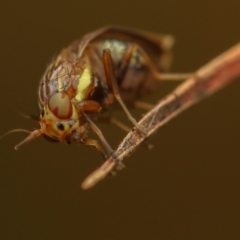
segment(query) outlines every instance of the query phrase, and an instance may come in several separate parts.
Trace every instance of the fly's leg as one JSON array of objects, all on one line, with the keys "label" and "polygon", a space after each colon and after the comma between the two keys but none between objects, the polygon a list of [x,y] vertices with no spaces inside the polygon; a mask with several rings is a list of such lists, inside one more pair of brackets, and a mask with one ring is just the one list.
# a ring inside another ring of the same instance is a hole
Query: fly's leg
[{"label": "fly's leg", "polygon": [[[93,112],[95,113],[100,112],[101,108],[101,107],[98,102],[90,100],[84,100],[82,101],[76,105],[77,108],[80,113],[84,115],[85,118],[89,123],[90,119],[86,113],[84,112]],[[83,142],[82,143],[86,145],[94,146],[103,158],[105,160],[107,160],[108,156],[105,153],[103,149],[97,141],[93,139],[85,139],[81,141]],[[98,127],[96,125],[95,127],[101,135],[104,140],[106,141],[101,132],[100,129],[96,128]],[[90,126],[93,124],[91,120],[90,125]],[[112,151],[110,147],[109,147],[111,151]],[[101,137],[100,139],[102,140]]]},{"label": "fly's leg", "polygon": [[104,136],[101,131],[91,119],[84,111],[83,114],[85,118],[89,124],[91,128],[97,135],[103,144],[109,155],[112,155],[113,154],[113,150],[112,149],[106,140]]},{"label": "fly's leg", "polygon": [[160,73],[159,71],[153,63],[148,55],[143,49],[139,48],[136,44],[133,44],[129,46],[125,55],[123,59],[119,70],[117,73],[117,79],[119,80],[123,79],[130,63],[132,56],[135,50],[137,49],[140,53],[144,59],[145,63],[151,72],[154,77],[158,80],[174,80],[172,81],[179,80],[184,80],[192,76],[194,74],[190,73]]},{"label": "fly's leg", "polygon": [[138,130],[142,133],[143,133],[142,129],[141,128],[131,114],[122,100],[120,94],[119,95],[119,90],[115,76],[113,68],[113,64],[110,50],[108,49],[104,49],[103,52],[103,61],[106,78],[110,91],[112,91],[113,94],[116,99],[119,103],[126,114],[128,118]]},{"label": "fly's leg", "polygon": [[85,118],[88,122],[92,130],[96,133],[106,149],[109,154],[111,155],[113,154],[113,150],[112,149],[103,135],[102,132],[92,120],[87,114],[83,112],[83,114]]},{"label": "fly's leg", "polygon": [[99,122],[110,123],[114,124],[116,126],[122,130],[128,133],[129,132],[131,131],[131,128],[115,118],[111,117],[113,116],[107,115],[100,115],[98,118],[98,120]]},{"label": "fly's leg", "polygon": [[137,48],[137,45],[135,44],[131,44],[127,49],[125,55],[124,54],[123,58],[121,62],[121,65],[117,71],[116,77],[119,82],[121,82],[124,78],[130,64],[130,62],[132,58],[134,52]]},{"label": "fly's leg", "polygon": [[[122,130],[128,133],[131,131],[131,128],[115,118],[109,117],[105,117],[107,118],[101,119],[102,118],[98,119],[98,120],[106,122],[110,122]],[[149,150],[153,148],[153,144],[150,143],[145,140],[144,141],[143,143],[148,150]],[[142,104],[146,104],[150,106],[150,104],[144,103]],[[146,108],[141,108],[144,109],[146,110]]]},{"label": "fly's leg", "polygon": [[[127,49],[127,50],[122,60],[121,65],[116,75],[117,75],[117,80],[119,81],[123,80],[125,75],[127,71],[131,60],[134,52],[137,48],[137,45],[135,44],[131,44]],[[155,106],[153,105],[145,102],[139,101],[135,101],[134,103],[134,107],[145,110],[150,110]],[[110,121],[112,123],[121,129],[127,132],[129,132],[131,129],[127,126],[118,120],[114,118],[111,118]],[[146,139],[143,143],[148,150],[152,149],[153,148],[153,144],[149,143]]]},{"label": "fly's leg", "polygon": [[124,131],[128,133],[129,132],[131,131],[131,128],[124,124],[120,121],[114,118],[110,118],[109,120],[110,122]]},{"label": "fly's leg", "polygon": [[[82,143],[88,146],[94,146],[98,152],[99,152],[105,162],[108,158],[108,157],[105,153],[103,149],[97,141],[93,139],[86,139],[82,141]],[[121,163],[121,165],[120,163],[117,169],[120,170],[125,166]],[[113,176],[117,174],[116,173],[115,171],[111,171],[110,174],[111,175]]]},{"label": "fly's leg", "polygon": [[76,107],[81,113],[81,111],[84,112],[96,112],[94,113],[100,112],[102,108],[101,107],[99,103],[95,101],[91,100],[84,100],[80,102],[76,105]]},{"label": "fly's leg", "polygon": [[[121,65],[117,73],[117,80],[119,81],[123,80],[126,73],[130,64],[130,62],[132,58],[134,51],[137,50],[138,46],[135,44],[131,44],[127,49],[126,53],[123,58],[121,64]],[[134,103],[134,107],[145,110],[150,110],[155,106],[141,101],[135,101]]]},{"label": "fly's leg", "polygon": [[[121,65],[117,71],[116,76],[118,82],[120,82],[123,80],[126,73],[128,69],[133,53],[135,50],[137,46],[134,44],[133,44],[128,47],[126,52],[121,62]],[[131,128],[124,124],[120,121],[114,118],[110,117],[108,117],[107,120],[108,121],[110,122],[121,129],[126,132],[130,132],[131,130]]]},{"label": "fly's leg", "polygon": [[174,80],[172,81],[179,80],[185,80],[190,77],[193,76],[193,73],[160,73],[159,71],[153,63],[148,55],[143,49],[139,48],[138,49],[144,59],[146,65],[149,69],[153,76],[158,80]]},{"label": "fly's leg", "polygon": [[[98,102],[91,100],[84,100],[77,104],[77,108],[85,118],[89,124],[92,130],[96,133],[107,151],[108,155],[113,157],[113,160],[117,162],[118,164],[118,169],[122,169],[124,167],[123,163],[119,161],[117,157],[115,155],[112,149],[106,140],[104,136],[101,131],[91,119],[86,112],[91,112],[91,113],[95,112],[96,113],[100,112],[101,108],[100,104]],[[106,160],[109,158],[108,157],[105,153],[102,148],[96,140],[91,139],[87,139],[82,142],[86,145],[88,145],[95,146],[98,152],[100,153],[104,160]]]},{"label": "fly's leg", "polygon": [[[126,125],[114,118],[111,118],[110,121],[111,123],[123,130],[127,132],[127,133],[131,131],[131,129]],[[153,148],[153,144],[150,143],[145,139],[143,143],[148,150],[152,149]]]},{"label": "fly's leg", "polygon": [[[96,133],[110,156],[112,157],[114,161],[118,163],[118,169],[122,169],[124,166],[122,162],[120,161],[119,160],[115,154],[114,153],[114,152],[106,140],[104,136],[101,131],[91,119],[87,114],[83,112],[83,114],[85,118],[89,124],[91,129]],[[98,146],[98,147],[102,148],[99,146]],[[97,149],[96,145],[95,146]]]},{"label": "fly's leg", "polygon": [[[113,156],[114,160],[118,161],[115,159],[113,150],[112,149],[106,140],[104,136],[101,131],[91,119],[86,112],[96,112],[94,113],[100,112],[101,108],[101,107],[98,102],[90,100],[83,100],[85,101],[81,101],[77,106],[77,108],[85,118],[89,124],[92,130],[96,133],[107,151],[109,155],[109,156]],[[106,161],[107,159],[107,157],[104,152],[102,148],[97,141],[90,139],[86,139],[83,143],[87,145],[91,145],[96,147],[96,148],[103,157]]]},{"label": "fly's leg", "polygon": [[90,146],[94,146],[98,152],[99,152],[102,157],[104,161],[108,159],[106,158],[108,158],[103,149],[97,141],[93,139],[86,139],[81,142],[84,144]]},{"label": "fly's leg", "polygon": [[135,101],[134,103],[134,107],[139,108],[137,109],[142,109],[147,111],[151,110],[154,106],[154,105],[144,102],[140,101]]}]

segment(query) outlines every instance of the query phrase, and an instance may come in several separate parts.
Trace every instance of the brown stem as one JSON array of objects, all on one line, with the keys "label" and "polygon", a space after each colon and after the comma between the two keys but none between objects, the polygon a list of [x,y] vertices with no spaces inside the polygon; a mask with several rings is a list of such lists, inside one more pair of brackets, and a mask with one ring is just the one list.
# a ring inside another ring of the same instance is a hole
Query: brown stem
[{"label": "brown stem", "polygon": [[[173,92],[168,95],[143,117],[138,123],[141,128],[146,134],[144,135],[139,133],[139,131],[132,131],[127,134],[115,152],[115,156],[121,161],[138,147],[142,143],[145,138],[149,136],[164,124],[187,108],[206,97],[211,95],[231,82],[236,79],[236,77],[240,75],[240,44],[238,44],[219,56],[198,70],[193,76],[176,88]],[[111,172],[117,165],[115,161],[111,158],[110,158],[96,170],[86,178],[82,185],[82,189],[88,189],[92,187]]]}]

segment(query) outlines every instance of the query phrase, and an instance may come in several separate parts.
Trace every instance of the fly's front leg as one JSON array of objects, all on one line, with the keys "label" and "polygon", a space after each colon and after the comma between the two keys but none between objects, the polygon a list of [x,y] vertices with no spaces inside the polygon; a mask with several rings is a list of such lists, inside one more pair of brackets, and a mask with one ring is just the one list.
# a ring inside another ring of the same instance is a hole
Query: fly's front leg
[{"label": "fly's front leg", "polygon": [[[83,115],[89,124],[90,128],[96,133],[104,146],[108,153],[108,155],[112,157],[115,162],[117,162],[118,166],[118,169],[122,169],[124,166],[124,164],[120,161],[119,160],[115,154],[114,153],[114,152],[106,140],[104,136],[101,131],[91,119],[87,114],[83,112]],[[98,147],[100,147],[99,145]]]},{"label": "fly's front leg", "polygon": [[126,114],[128,118],[138,130],[140,130],[141,133],[143,133],[141,129],[141,128],[128,110],[126,106],[122,100],[120,94],[119,95],[119,90],[116,79],[114,74],[113,65],[110,49],[104,49],[103,52],[103,61],[106,78],[110,91],[112,91],[113,94],[116,99],[119,103]]},{"label": "fly's front leg", "polygon": [[[101,107],[99,103],[95,101],[89,100],[84,100],[77,104],[77,108],[81,113],[89,124],[91,128],[98,136],[103,144],[109,155],[113,155],[113,151],[107,142],[101,131],[95,124],[90,117],[89,117],[87,112],[93,113],[97,113],[101,111]],[[106,155],[102,154],[105,153],[104,152],[100,146],[97,141],[89,139],[88,138],[85,142],[86,145],[94,145],[96,148],[101,154],[102,155],[104,155],[105,161],[106,159]]]},{"label": "fly's front leg", "polygon": [[97,141],[93,139],[85,139],[81,142],[84,144],[90,146],[94,146],[98,152],[99,152],[105,162],[108,158],[108,157],[105,153],[103,149]]},{"label": "fly's front leg", "polygon": [[[120,161],[118,159],[115,155],[114,152],[110,146],[107,142],[100,129],[98,128],[87,114],[83,112],[83,114],[85,118],[89,124],[92,130],[97,134],[101,141],[108,153],[108,156],[105,152],[101,145],[96,140],[92,139],[84,139],[83,138],[82,143],[89,146],[94,146],[98,152],[99,152],[105,162],[111,156],[113,159],[117,164],[117,170],[120,170],[124,168],[125,167],[123,163]],[[111,175],[115,175],[115,172],[113,171],[110,172]]]},{"label": "fly's front leg", "polygon": [[84,100],[80,102],[76,105],[76,107],[79,111],[86,112],[92,112],[96,113],[101,111],[102,108],[101,107],[99,103],[95,101],[91,100]]},{"label": "fly's front leg", "polygon": [[[99,152],[105,162],[108,158],[108,157],[105,153],[103,149],[97,141],[93,139],[86,139],[82,141],[82,143],[88,146],[94,146],[98,152]],[[118,163],[117,170],[120,170],[124,168],[125,167],[123,163]],[[111,171],[109,174],[113,176],[117,175],[115,171]]]},{"label": "fly's front leg", "polygon": [[[85,118],[89,124],[91,128],[98,136],[102,142],[108,152],[109,155],[112,155],[113,151],[105,139],[101,131],[94,123],[88,115],[87,111],[88,112],[93,113],[97,113],[101,111],[101,107],[99,103],[95,101],[89,100],[84,100],[79,103],[76,106],[78,110]],[[89,145],[95,146],[98,151],[103,157],[106,161],[107,157],[102,148],[96,140],[91,139],[87,139],[83,141],[84,144]]]},{"label": "fly's front leg", "polygon": [[[110,156],[113,154],[113,151],[110,146],[107,142],[101,131],[95,124],[90,117],[89,117],[87,112],[93,113],[97,113],[101,111],[101,107],[99,103],[95,101],[89,100],[84,100],[77,104],[77,108],[80,113],[81,111],[81,113],[89,124],[92,130],[97,134],[104,146]],[[86,140],[88,144],[86,145],[94,145],[100,153],[103,153],[99,144],[94,140]]]}]

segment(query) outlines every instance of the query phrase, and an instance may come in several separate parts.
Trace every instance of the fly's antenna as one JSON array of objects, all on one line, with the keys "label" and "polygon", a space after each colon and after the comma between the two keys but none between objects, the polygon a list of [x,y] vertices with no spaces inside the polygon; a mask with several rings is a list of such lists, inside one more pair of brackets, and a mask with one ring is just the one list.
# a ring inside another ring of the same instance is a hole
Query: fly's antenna
[{"label": "fly's antenna", "polygon": [[27,119],[31,119],[31,116],[23,113],[18,110],[18,113],[23,117]]},{"label": "fly's antenna", "polygon": [[[21,142],[14,147],[15,150],[17,150],[23,145],[31,141],[41,135],[42,135],[42,131],[40,129],[32,131],[32,132],[28,130],[22,129],[18,128],[20,129],[14,129],[7,132],[1,136],[0,135],[0,139],[1,139],[6,136],[13,133],[18,132],[25,132],[29,134],[30,135]],[[37,121],[39,121],[39,117],[34,115],[27,115],[19,111],[18,111],[20,115],[24,117],[24,118],[31,119]]]},{"label": "fly's antenna", "polygon": [[22,145],[26,144],[39,136],[42,135],[42,131],[39,129],[32,131],[33,132],[23,129],[13,129],[15,130],[11,130],[7,132],[1,136],[0,135],[0,139],[1,139],[6,136],[13,133],[18,132],[24,132],[29,133],[29,136],[26,138],[21,142],[14,147],[15,150],[18,150]]},{"label": "fly's antenna", "polygon": [[[41,129],[36,129],[38,130],[35,130],[32,132],[29,133],[31,134],[22,141],[13,148],[16,150],[17,150],[22,146],[28,143],[41,135],[42,135],[42,133]],[[29,132],[28,130],[27,132]]]},{"label": "fly's antenna", "polygon": [[18,112],[21,116],[25,118],[30,119],[37,121],[39,121],[39,117],[33,114],[25,114],[19,111]]},{"label": "fly's antenna", "polygon": [[31,132],[27,130],[23,129],[13,129],[15,130],[11,130],[5,133],[1,136],[0,135],[0,139],[4,138],[6,136],[12,133],[19,132],[24,132],[32,134],[31,133]]}]

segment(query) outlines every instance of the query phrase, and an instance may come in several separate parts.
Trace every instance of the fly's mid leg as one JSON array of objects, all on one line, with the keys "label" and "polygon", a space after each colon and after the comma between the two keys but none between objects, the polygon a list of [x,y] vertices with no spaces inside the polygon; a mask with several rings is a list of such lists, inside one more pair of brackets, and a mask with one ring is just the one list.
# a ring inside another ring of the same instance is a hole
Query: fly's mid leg
[{"label": "fly's mid leg", "polygon": [[[114,72],[113,63],[110,50],[108,49],[104,49],[103,52],[103,63],[106,77],[107,83],[114,96],[119,103],[126,114],[128,118],[133,124],[141,133],[145,135],[144,131],[143,130],[136,121],[131,114],[122,100],[120,94],[119,95],[119,90]],[[130,62],[133,52],[135,49],[134,44],[133,47],[129,48],[125,57],[125,61],[122,62],[125,63],[121,66],[121,70],[123,70],[119,73],[121,73],[123,77],[125,73],[126,72]]]}]

